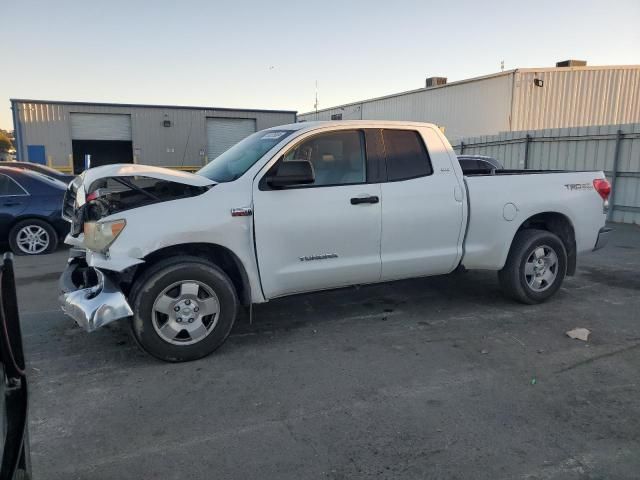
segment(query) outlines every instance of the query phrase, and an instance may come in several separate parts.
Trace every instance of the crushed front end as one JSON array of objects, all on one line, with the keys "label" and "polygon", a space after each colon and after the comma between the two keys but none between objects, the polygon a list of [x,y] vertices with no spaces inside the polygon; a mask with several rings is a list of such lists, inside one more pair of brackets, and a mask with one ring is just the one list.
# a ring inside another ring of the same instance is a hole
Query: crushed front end
[{"label": "crushed front end", "polygon": [[114,321],[131,316],[133,312],[125,296],[117,284],[105,272],[88,266],[86,262],[85,250],[74,247],[70,251],[70,257],[66,268],[59,280],[59,285],[62,291],[59,300],[62,308],[65,313],[75,320],[78,325],[89,332]]},{"label": "crushed front end", "polygon": [[153,167],[138,165],[110,165],[89,170],[76,178],[69,186],[63,201],[63,217],[71,223],[70,233],[64,241],[71,246],[68,264],[59,281],[61,292],[59,299],[63,311],[89,332],[114,321],[132,316],[133,312],[123,290],[132,279],[136,264],[145,263],[141,258],[126,258],[126,262],[111,256],[109,250],[126,226],[126,211],[154,204],[196,196],[206,192],[214,183],[200,176]]}]

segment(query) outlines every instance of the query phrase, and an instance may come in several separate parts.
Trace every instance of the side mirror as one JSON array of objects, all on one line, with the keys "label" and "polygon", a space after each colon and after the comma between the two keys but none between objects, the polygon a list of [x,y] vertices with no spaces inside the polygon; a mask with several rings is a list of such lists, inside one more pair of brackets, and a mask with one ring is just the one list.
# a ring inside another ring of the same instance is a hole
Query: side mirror
[{"label": "side mirror", "polygon": [[284,161],[279,164],[276,174],[267,178],[267,184],[272,187],[276,188],[297,185],[314,183],[315,179],[314,171],[311,162],[303,160],[296,160],[292,161]]}]

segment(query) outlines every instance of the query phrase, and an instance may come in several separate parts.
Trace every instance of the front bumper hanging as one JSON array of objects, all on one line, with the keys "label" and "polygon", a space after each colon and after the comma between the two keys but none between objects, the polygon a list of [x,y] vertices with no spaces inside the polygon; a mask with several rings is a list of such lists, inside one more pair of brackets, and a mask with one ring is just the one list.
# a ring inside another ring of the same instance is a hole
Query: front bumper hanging
[{"label": "front bumper hanging", "polygon": [[97,278],[96,284],[88,287],[78,286],[73,278],[78,277],[77,270],[90,267],[81,267],[82,257],[73,258],[73,254],[68,264],[60,279],[60,286],[63,292],[59,297],[59,301],[64,312],[75,320],[78,325],[89,332],[120,319],[132,316],[133,312],[126,298],[117,285],[98,269],[93,269]]}]

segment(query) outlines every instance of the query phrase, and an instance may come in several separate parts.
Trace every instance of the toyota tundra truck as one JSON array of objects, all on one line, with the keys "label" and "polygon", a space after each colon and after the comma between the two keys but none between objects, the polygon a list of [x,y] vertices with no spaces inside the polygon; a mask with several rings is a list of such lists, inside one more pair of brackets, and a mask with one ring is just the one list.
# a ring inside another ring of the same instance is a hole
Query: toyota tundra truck
[{"label": "toyota tundra truck", "polygon": [[505,295],[528,305],[546,301],[557,292],[566,276],[575,274],[577,255],[603,247],[611,230],[605,226],[610,186],[602,171],[467,170],[464,175],[454,151],[439,128],[429,123],[365,121],[304,122],[267,129],[250,135],[194,174],[144,165],[110,165],[89,169],[69,184],[62,210],[72,229],[66,240],[71,246],[69,263],[60,280],[62,309],[88,332],[120,319],[128,322],[139,346],[152,355],[165,361],[188,361],[208,355],[222,345],[229,334],[240,309],[283,296],[356,285],[451,273],[457,269],[495,270]]}]

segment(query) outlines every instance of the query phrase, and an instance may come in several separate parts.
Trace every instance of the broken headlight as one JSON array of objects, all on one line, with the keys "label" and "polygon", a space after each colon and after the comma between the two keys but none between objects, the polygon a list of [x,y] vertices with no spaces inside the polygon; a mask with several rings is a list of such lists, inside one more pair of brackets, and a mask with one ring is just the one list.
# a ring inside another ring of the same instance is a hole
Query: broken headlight
[{"label": "broken headlight", "polygon": [[126,225],[126,221],[123,218],[118,220],[99,222],[88,222],[84,223],[84,246],[90,250],[103,253],[107,251],[109,247],[116,239],[120,234]]}]

